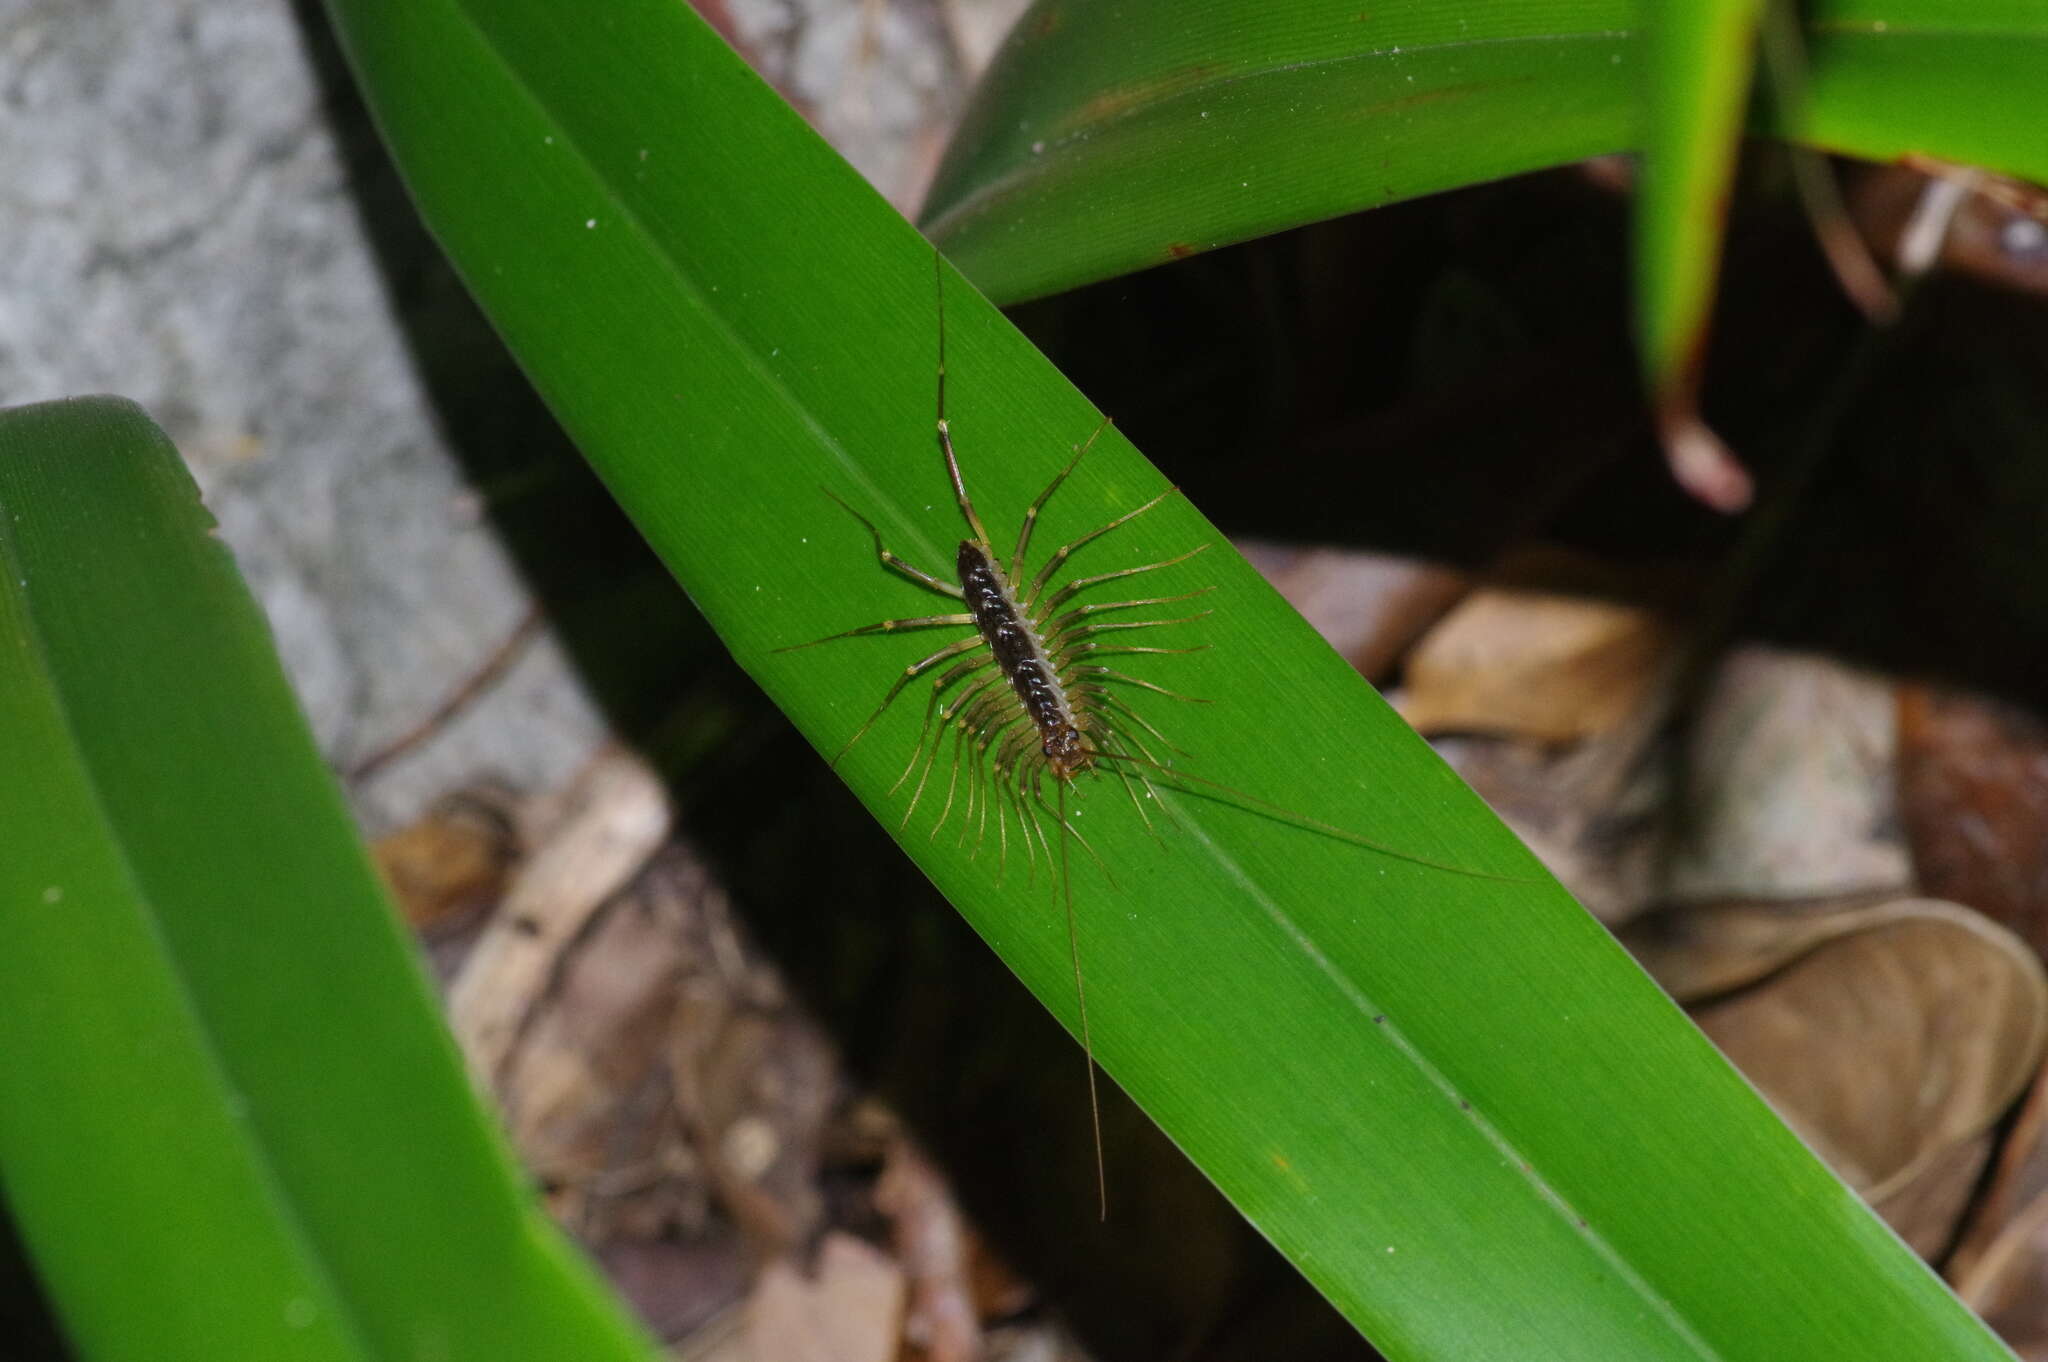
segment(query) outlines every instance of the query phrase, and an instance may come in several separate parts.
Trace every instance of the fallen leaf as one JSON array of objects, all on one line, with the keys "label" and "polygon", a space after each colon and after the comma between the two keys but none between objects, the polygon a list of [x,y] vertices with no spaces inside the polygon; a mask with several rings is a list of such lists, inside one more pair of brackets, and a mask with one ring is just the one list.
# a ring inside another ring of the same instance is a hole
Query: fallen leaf
[{"label": "fallen leaf", "polygon": [[1570,743],[1611,731],[1638,708],[1656,684],[1673,635],[1671,628],[1648,610],[1601,601],[1520,589],[1488,588],[1470,594],[1424,637],[1408,657],[1398,709],[1421,733],[1503,733],[1542,743]]},{"label": "fallen leaf", "polygon": [[2022,708],[1973,693],[1916,683],[1901,685],[1897,699],[1899,812],[1922,889],[1927,893],[1966,902],[2020,934],[2037,952],[2048,956],[2048,723]]},{"label": "fallen leaf", "polygon": [[1257,541],[1237,541],[1237,547],[1318,632],[1368,680],[1383,680],[1412,644],[1470,589],[1470,577],[1453,569],[1417,560],[1382,554],[1323,548],[1294,548]]},{"label": "fallen leaf", "polygon": [[1698,1024],[1812,1148],[1923,1254],[1937,1250],[1951,1239],[1957,1214],[1990,1146],[1983,1138],[2037,1071],[2048,1036],[2048,978],[2033,953],[2011,933],[1956,904],[1917,900],[1870,908],[1870,925],[1833,936],[1742,991],[1693,1009]]},{"label": "fallen leaf", "polygon": [[776,1259],[765,1268],[746,1306],[743,1356],[750,1362],[895,1362],[901,1337],[906,1290],[903,1273],[889,1257],[848,1234],[834,1232],[826,1236],[818,1254],[815,1273],[807,1275],[788,1257]]},{"label": "fallen leaf", "polygon": [[1720,666],[1691,727],[1682,837],[1674,852],[1667,897],[1684,902],[1829,897],[1907,888],[1911,870],[1897,831],[1892,772],[1896,730],[1890,681],[1818,656],[1750,645],[1731,653]]}]

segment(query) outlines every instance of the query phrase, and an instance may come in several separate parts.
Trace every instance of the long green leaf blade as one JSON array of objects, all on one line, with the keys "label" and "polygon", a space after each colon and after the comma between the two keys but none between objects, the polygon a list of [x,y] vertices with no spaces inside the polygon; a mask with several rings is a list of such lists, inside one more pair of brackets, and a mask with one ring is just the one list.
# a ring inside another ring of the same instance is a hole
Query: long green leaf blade
[{"label": "long green leaf blade", "polygon": [[[1109,1072],[1392,1358],[2001,1357],[1999,1346],[1787,1132],[1598,927],[1547,879],[1479,879],[1380,855],[1227,800],[1170,796],[1178,824],[1151,841],[1115,785],[1086,789],[1079,824],[1116,881],[1079,856],[1075,896],[1098,1050]],[[729,646],[823,752],[845,744],[902,667],[953,636],[873,637],[788,654],[775,649],[947,603],[882,570],[863,531],[815,490],[822,485],[876,521],[894,551],[941,573],[961,532],[932,440],[934,313],[929,249],[683,6],[649,0],[612,4],[594,21],[542,0],[333,0],[353,64],[429,223],[554,409]],[[1538,872],[1491,815],[1187,506],[1176,499],[1085,550],[1085,573],[1145,564],[1207,544],[1196,562],[1157,575],[1162,591],[1213,586],[1220,614],[1178,636],[1219,646],[1145,674],[1217,703],[1147,708],[1210,776],[1414,855],[1517,878]],[[999,542],[1098,417],[994,311],[948,274],[950,413],[975,497]],[[932,836],[928,805],[901,842],[1022,979],[1071,1026],[1076,1013],[1059,905],[1045,884]],[[1070,540],[1164,489],[1162,479],[1112,431],[1048,508],[1041,544]],[[846,754],[841,773],[892,828],[906,800],[889,790],[917,738],[915,694]],[[1093,1209],[1084,1184],[1074,1189],[1077,1233]]]},{"label": "long green leaf blade", "polygon": [[1717,275],[1722,235],[1749,90],[1757,26],[1763,0],[1668,0],[1647,13],[1642,44],[1643,153],[1635,199],[1635,295],[1642,360],[1651,392],[1667,402],[1673,386],[1695,376]]},{"label": "long green leaf blade", "polygon": [[[923,217],[934,237],[989,296],[1008,304],[1271,232],[1428,193],[1643,146],[1638,107],[1646,79],[1637,7],[1619,0],[1484,0],[1456,5],[1407,0],[1367,7],[1327,0],[1144,0],[1109,6],[1044,0],[1021,23],[980,88],[929,196]],[[1809,85],[1794,125],[1766,129],[1843,153],[1886,160],[1910,153],[1979,165],[2024,178],[2048,179],[2048,138],[2039,115],[2040,72],[2048,67],[2048,12],[2026,0],[1825,0],[1807,7]],[[1720,122],[1736,84],[1719,39],[1714,62],[1681,45],[1662,49],[1680,71],[1696,63],[1701,101],[1690,108]],[[1696,253],[1658,266],[1688,298],[1702,292],[1705,260]],[[1704,125],[1657,138],[1676,151],[1717,146]],[[1682,341],[1684,322],[1652,322],[1658,356]],[[1703,249],[1674,240],[1655,255]],[[1673,34],[1680,45],[1714,26]],[[1697,199],[1706,177],[1680,197]]]},{"label": "long green leaf blade", "polygon": [[281,674],[264,625],[167,439],[131,403],[92,398],[0,412],[0,830],[0,1188],[82,1358],[123,1359],[645,1359],[652,1354],[531,1203],[469,1088],[410,946],[386,904]]}]

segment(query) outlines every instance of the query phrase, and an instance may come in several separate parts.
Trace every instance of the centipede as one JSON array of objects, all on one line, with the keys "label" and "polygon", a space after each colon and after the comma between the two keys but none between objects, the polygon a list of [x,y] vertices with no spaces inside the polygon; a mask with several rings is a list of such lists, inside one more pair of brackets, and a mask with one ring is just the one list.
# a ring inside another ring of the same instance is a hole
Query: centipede
[{"label": "centipede", "polygon": [[948,421],[944,269],[934,252],[934,287],[937,318],[936,437],[953,498],[969,535],[959,541],[950,577],[919,567],[890,550],[875,523],[827,487],[820,490],[864,528],[879,566],[958,606],[945,612],[881,620],[774,651],[791,652],[864,636],[947,629],[971,631],[901,668],[874,709],[830,759],[835,768],[912,684],[929,677],[919,736],[889,795],[910,791],[898,828],[906,831],[929,795],[941,804],[930,834],[934,838],[958,816],[957,840],[977,859],[993,843],[999,880],[1008,870],[1015,841],[1034,880],[1042,863],[1064,913],[1080,1038],[1086,1062],[1099,1210],[1107,1218],[1108,1195],[1099,1099],[1068,848],[1077,845],[1108,875],[1110,870],[1069,817],[1068,796],[1082,778],[1106,773],[1118,783],[1145,829],[1158,837],[1157,820],[1170,818],[1158,787],[1227,798],[1268,816],[1418,865],[1483,878],[1505,878],[1415,856],[1162,761],[1161,750],[1185,756],[1132,702],[1143,694],[1189,704],[1210,704],[1126,671],[1111,658],[1196,653],[1211,645],[1165,646],[1131,640],[1138,631],[1199,622],[1214,610],[1133,618],[1138,612],[1171,610],[1211,594],[1213,585],[1103,600],[1104,588],[1188,565],[1211,546],[1206,543],[1156,561],[1060,580],[1061,571],[1077,552],[1137,520],[1178,493],[1173,487],[1056,548],[1033,568],[1028,557],[1040,515],[1112,423],[1105,416],[1024,511],[1007,567],[972,501]]}]

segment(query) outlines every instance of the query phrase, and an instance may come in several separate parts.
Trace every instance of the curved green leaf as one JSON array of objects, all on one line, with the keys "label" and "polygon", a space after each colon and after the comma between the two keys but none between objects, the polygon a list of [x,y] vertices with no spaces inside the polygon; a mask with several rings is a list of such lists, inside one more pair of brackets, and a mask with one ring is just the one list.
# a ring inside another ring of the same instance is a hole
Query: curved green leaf
[{"label": "curved green leaf", "polygon": [[469,1088],[409,942],[386,904],[281,674],[265,627],[168,441],[133,404],[103,397],[0,412],[0,838],[0,1188],[75,1346],[90,1360],[645,1359],[652,1354],[534,1206]]},{"label": "curved green leaf", "polygon": [[[2003,1357],[1979,1324],[1807,1153],[1595,924],[1547,879],[1481,879],[1387,857],[1226,800],[1170,796],[1178,823],[1155,844],[1112,783],[1083,790],[1078,824],[1117,880],[1078,858],[1075,900],[1098,1052],[1108,1071],[1391,1358]],[[943,602],[883,570],[863,530],[815,489],[845,497],[908,559],[942,573],[961,532],[932,439],[934,311],[930,249],[680,4],[623,0],[593,20],[546,0],[333,0],[351,59],[428,222],[556,412],[735,654],[822,751],[841,748],[903,667],[952,636],[858,638],[796,653],[776,649]],[[1156,576],[1163,591],[1213,587],[1218,614],[1178,635],[1218,646],[1146,673],[1216,704],[1149,704],[1146,714],[1199,757],[1192,769],[1412,854],[1518,877],[1536,868],[1487,811],[1185,502],[1175,499],[1083,550],[1075,571],[1105,572],[1208,546],[1201,558]],[[999,544],[1098,416],[1004,320],[948,271],[950,413],[971,489]],[[1048,1007],[1076,1019],[1060,907],[1046,886],[928,830],[927,812],[899,840]],[[1048,507],[1041,544],[1073,539],[1163,490],[1163,480],[1112,430]],[[915,692],[845,756],[841,773],[892,828],[906,801],[890,791],[919,729]],[[1077,1232],[1090,1196],[1075,1188]]]},{"label": "curved green leaf", "polygon": [[[1342,213],[1642,145],[1637,112],[1645,81],[1635,6],[1623,0],[1487,0],[1455,5],[1406,0],[1366,7],[1334,0],[1137,0],[1117,6],[1044,0],[1021,22],[980,89],[928,198],[923,220],[950,257],[998,302],[1018,301]],[[2048,11],[2028,0],[1825,0],[1808,7],[1811,72],[1797,125],[1772,129],[1847,154],[1888,160],[1910,152],[2048,180],[2048,138],[2039,115],[2040,72],[2048,68]],[[1731,83],[1725,73],[1707,82],[1725,103]]]}]

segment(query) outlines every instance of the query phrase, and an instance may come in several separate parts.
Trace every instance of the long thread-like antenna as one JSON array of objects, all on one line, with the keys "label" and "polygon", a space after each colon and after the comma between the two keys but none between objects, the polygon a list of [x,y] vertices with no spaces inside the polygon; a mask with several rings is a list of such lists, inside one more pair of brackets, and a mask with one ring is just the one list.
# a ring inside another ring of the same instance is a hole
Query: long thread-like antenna
[{"label": "long thread-like antenna", "polygon": [[1060,848],[1060,873],[1076,994],[1078,1016],[1086,1061],[1094,1147],[1098,1178],[1099,1214],[1102,1221],[1107,1220],[1106,1168],[1097,1082],[1078,945],[1078,937],[1073,903],[1068,855],[1068,837],[1071,833],[1065,815],[1067,781],[1060,778],[1057,815],[1061,827]]}]

